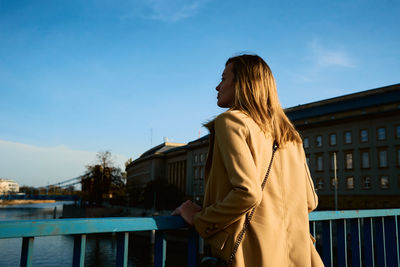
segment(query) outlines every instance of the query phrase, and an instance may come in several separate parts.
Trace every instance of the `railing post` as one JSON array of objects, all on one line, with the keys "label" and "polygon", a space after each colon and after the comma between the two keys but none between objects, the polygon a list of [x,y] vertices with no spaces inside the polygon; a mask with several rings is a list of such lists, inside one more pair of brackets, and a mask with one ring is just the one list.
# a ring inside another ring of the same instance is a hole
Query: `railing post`
[{"label": "railing post", "polygon": [[128,232],[120,232],[122,233],[117,233],[117,246],[116,265],[118,267],[127,267],[128,257],[129,234]]},{"label": "railing post", "polygon": [[346,220],[342,219],[341,220],[337,220],[336,224],[337,226],[337,246],[336,244],[337,252],[337,262],[338,266],[347,266],[347,237]]},{"label": "railing post", "polygon": [[154,258],[155,256],[154,263],[154,267],[165,267],[166,255],[166,242],[165,233],[162,231],[158,230],[155,234],[155,248],[154,246],[155,253]]},{"label": "railing post", "polygon": [[23,238],[21,254],[20,266],[23,267],[31,267],[32,265],[32,261],[33,247],[34,237],[25,237]]},{"label": "railing post", "polygon": [[397,255],[397,249],[396,242],[397,244],[396,235],[396,231],[395,218],[391,216],[389,217],[385,217],[385,234],[386,262],[387,266],[399,266],[400,263],[398,262]]},{"label": "railing post", "polygon": [[397,242],[396,244],[397,256],[397,260],[400,265],[400,238],[399,234],[400,230],[400,223],[398,219],[398,216],[395,216],[396,233],[396,238]]},{"label": "railing post", "polygon": [[75,235],[74,238],[73,258],[73,267],[82,267],[84,266],[85,258],[86,237],[86,235],[82,234],[84,235]]},{"label": "railing post", "polygon": [[365,218],[364,221],[364,247],[363,245],[364,251],[364,263],[366,267],[374,267],[375,265],[374,252],[374,248],[373,227],[373,218]]},{"label": "railing post", "polygon": [[322,221],[323,230],[322,228],[323,251],[323,255],[322,256],[323,262],[326,267],[331,267],[333,266],[333,262],[332,243],[332,220]]},{"label": "railing post", "polygon": [[351,244],[352,262],[352,266],[355,267],[360,266],[362,265],[361,260],[361,255],[360,250],[361,246],[360,241],[361,243],[360,234],[360,219],[358,218],[356,219],[351,219]]},{"label": "railing post", "polygon": [[385,253],[384,230],[383,217],[379,217],[381,218],[376,218],[375,224],[376,242],[376,257],[377,261],[376,262],[377,266],[381,266],[386,267]]},{"label": "railing post", "polygon": [[196,231],[192,228],[190,229],[189,230],[188,250],[188,259],[187,266],[190,267],[196,267],[197,265],[197,256],[199,240],[199,237]]}]

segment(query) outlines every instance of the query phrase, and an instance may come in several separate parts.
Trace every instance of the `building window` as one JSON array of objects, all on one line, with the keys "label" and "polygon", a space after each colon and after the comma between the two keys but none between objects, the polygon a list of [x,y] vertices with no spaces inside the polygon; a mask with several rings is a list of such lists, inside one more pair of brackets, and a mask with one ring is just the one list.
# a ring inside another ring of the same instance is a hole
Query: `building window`
[{"label": "building window", "polygon": [[203,162],[204,160],[204,155],[202,152],[200,155],[200,162]]},{"label": "building window", "polygon": [[318,147],[322,147],[322,137],[323,136],[319,135],[317,136],[316,137],[316,146]]},{"label": "building window", "polygon": [[360,132],[360,141],[363,143],[368,142],[368,130],[366,129],[362,129]]},{"label": "building window", "polygon": [[199,177],[198,172],[198,168],[196,167],[194,167],[194,178],[196,181]]},{"label": "building window", "polygon": [[396,163],[397,161],[397,166],[400,167],[400,147],[397,147],[396,150],[397,154],[396,152],[397,156],[397,160]]},{"label": "building window", "polygon": [[335,187],[336,182],[335,184],[335,178],[331,178],[331,184],[330,182],[331,188],[332,189],[336,188]]},{"label": "building window", "polygon": [[330,134],[330,144],[331,146],[335,146],[337,144],[336,139],[336,134],[334,133],[332,134]]},{"label": "building window", "polygon": [[345,165],[346,169],[353,169],[353,153],[351,152],[345,152]]},{"label": "building window", "polygon": [[309,148],[309,138],[307,137],[306,136],[303,140],[303,144],[304,148]]},{"label": "building window", "polygon": [[378,156],[379,158],[378,157],[379,167],[382,168],[386,168],[388,167],[387,154],[387,150],[379,150]]},{"label": "building window", "polygon": [[204,184],[201,182],[199,185],[199,194],[204,194]]},{"label": "building window", "polygon": [[380,187],[383,189],[388,189],[389,187],[389,177],[385,175],[383,176],[381,176],[380,179]]},{"label": "building window", "polygon": [[348,131],[344,133],[344,138],[345,144],[351,144],[352,142],[352,136],[350,131]]},{"label": "building window", "polygon": [[386,128],[382,127],[381,127],[377,129],[377,139],[380,140],[386,140]]},{"label": "building window", "polygon": [[400,175],[398,175],[398,185],[400,189]]},{"label": "building window", "polygon": [[[334,154],[335,156],[334,152],[331,152],[330,155],[330,170],[334,170],[335,168],[335,159],[333,158],[335,158]],[[336,167],[338,170],[338,164],[337,159],[336,157]],[[336,156],[337,157],[337,153]]]},{"label": "building window", "polygon": [[395,128],[395,137],[398,139],[400,139],[400,125],[396,125]]},{"label": "building window", "polygon": [[194,162],[197,163],[198,161],[198,155],[196,154],[194,154]]},{"label": "building window", "polygon": [[370,168],[370,158],[369,151],[361,151],[361,168],[366,169]]},{"label": "building window", "polygon": [[371,178],[368,176],[366,176],[362,178],[363,185],[363,189],[371,189]]},{"label": "building window", "polygon": [[317,155],[316,158],[316,171],[323,171],[323,155]]},{"label": "building window", "polygon": [[318,190],[323,190],[324,188],[324,182],[323,178],[317,178],[316,185]]},{"label": "building window", "polygon": [[335,189],[336,181],[335,183],[335,178],[333,178],[335,177],[331,178],[331,189]]},{"label": "building window", "polygon": [[346,180],[346,188],[349,189],[354,189],[354,177],[350,176],[352,177],[347,177]]},{"label": "building window", "polygon": [[306,161],[309,168],[310,168],[310,156],[308,153],[306,156]]}]

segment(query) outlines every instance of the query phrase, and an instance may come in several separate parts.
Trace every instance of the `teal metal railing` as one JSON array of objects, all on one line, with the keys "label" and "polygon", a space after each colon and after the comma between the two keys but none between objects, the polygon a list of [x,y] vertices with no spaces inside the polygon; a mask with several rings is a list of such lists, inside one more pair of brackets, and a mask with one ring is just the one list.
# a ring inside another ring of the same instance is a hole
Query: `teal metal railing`
[{"label": "teal metal railing", "polygon": [[[400,224],[399,219],[400,209],[387,209],[385,210],[329,211],[314,212],[310,214],[310,231],[317,238],[316,246],[322,257],[326,267],[335,266],[383,266],[387,267],[400,266],[399,239]],[[127,266],[129,234],[130,232],[155,230],[154,261],[154,266],[165,266],[166,258],[166,245],[165,230],[180,229],[188,227],[181,218],[174,216],[161,216],[146,218],[107,218],[85,219],[67,219],[22,221],[6,221],[0,222],[0,238],[23,238],[20,266],[31,266],[34,241],[35,237],[61,235],[74,235],[73,266],[84,266],[86,239],[86,234],[117,233],[116,260],[116,266]],[[188,247],[187,266],[192,267],[197,265],[198,235],[190,228],[188,234]]]},{"label": "teal metal railing", "polygon": [[337,266],[342,266],[391,267],[400,266],[399,239],[400,223],[399,221],[400,209],[383,209],[381,210],[357,210],[335,211],[328,211],[314,212],[310,214],[310,230],[317,240],[316,245],[321,255],[326,267]]},{"label": "teal metal railing", "polygon": [[[77,219],[30,220],[8,221],[0,221],[0,238],[23,238],[21,254],[20,266],[32,266],[32,256],[35,237],[62,235],[74,235],[73,262],[73,266],[84,266],[86,239],[86,234],[116,233],[117,241],[116,250],[116,266],[127,266],[128,252],[129,232],[144,231],[148,231],[155,230],[154,259],[154,266],[165,266],[166,252],[166,240],[164,230],[179,229],[187,227],[182,218],[175,216],[158,216],[158,217],[118,218],[99,218]],[[188,230],[188,266],[196,266],[197,259],[196,258],[197,254],[198,236],[193,230]]]}]

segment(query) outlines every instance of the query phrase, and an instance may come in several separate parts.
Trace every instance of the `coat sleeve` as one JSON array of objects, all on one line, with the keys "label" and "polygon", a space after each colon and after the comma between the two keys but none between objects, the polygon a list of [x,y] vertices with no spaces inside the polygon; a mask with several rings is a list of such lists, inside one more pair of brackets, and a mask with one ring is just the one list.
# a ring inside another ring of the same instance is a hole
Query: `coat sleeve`
[{"label": "coat sleeve", "polygon": [[260,203],[262,195],[261,188],[261,182],[258,178],[256,167],[249,147],[246,140],[249,134],[248,128],[239,114],[227,112],[216,118],[215,123],[215,134],[216,142],[219,148],[225,169],[226,169],[231,187],[230,191],[223,200],[213,204],[205,208],[194,217],[194,225],[196,229],[202,237],[206,238],[227,227],[236,221],[248,211],[255,206]]},{"label": "coat sleeve", "polygon": [[305,174],[306,184],[307,204],[308,208],[308,212],[310,212],[314,210],[317,207],[318,203],[318,199],[310,173],[307,163],[304,161]]}]

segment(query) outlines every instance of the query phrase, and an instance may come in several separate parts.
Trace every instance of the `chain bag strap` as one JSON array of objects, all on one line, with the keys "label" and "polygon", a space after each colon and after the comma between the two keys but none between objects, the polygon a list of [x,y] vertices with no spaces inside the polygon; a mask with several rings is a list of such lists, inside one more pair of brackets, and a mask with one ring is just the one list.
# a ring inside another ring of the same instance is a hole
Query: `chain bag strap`
[{"label": "chain bag strap", "polygon": [[[237,238],[232,252],[228,261],[227,266],[231,266],[238,248],[243,238],[252,218],[256,207],[254,207],[251,211],[246,217],[246,219],[243,227]],[[264,179],[261,186],[261,188],[262,192],[264,188],[268,178],[271,168],[275,153],[278,148],[279,147],[277,142],[275,141],[274,140],[272,154],[270,162]]]}]

